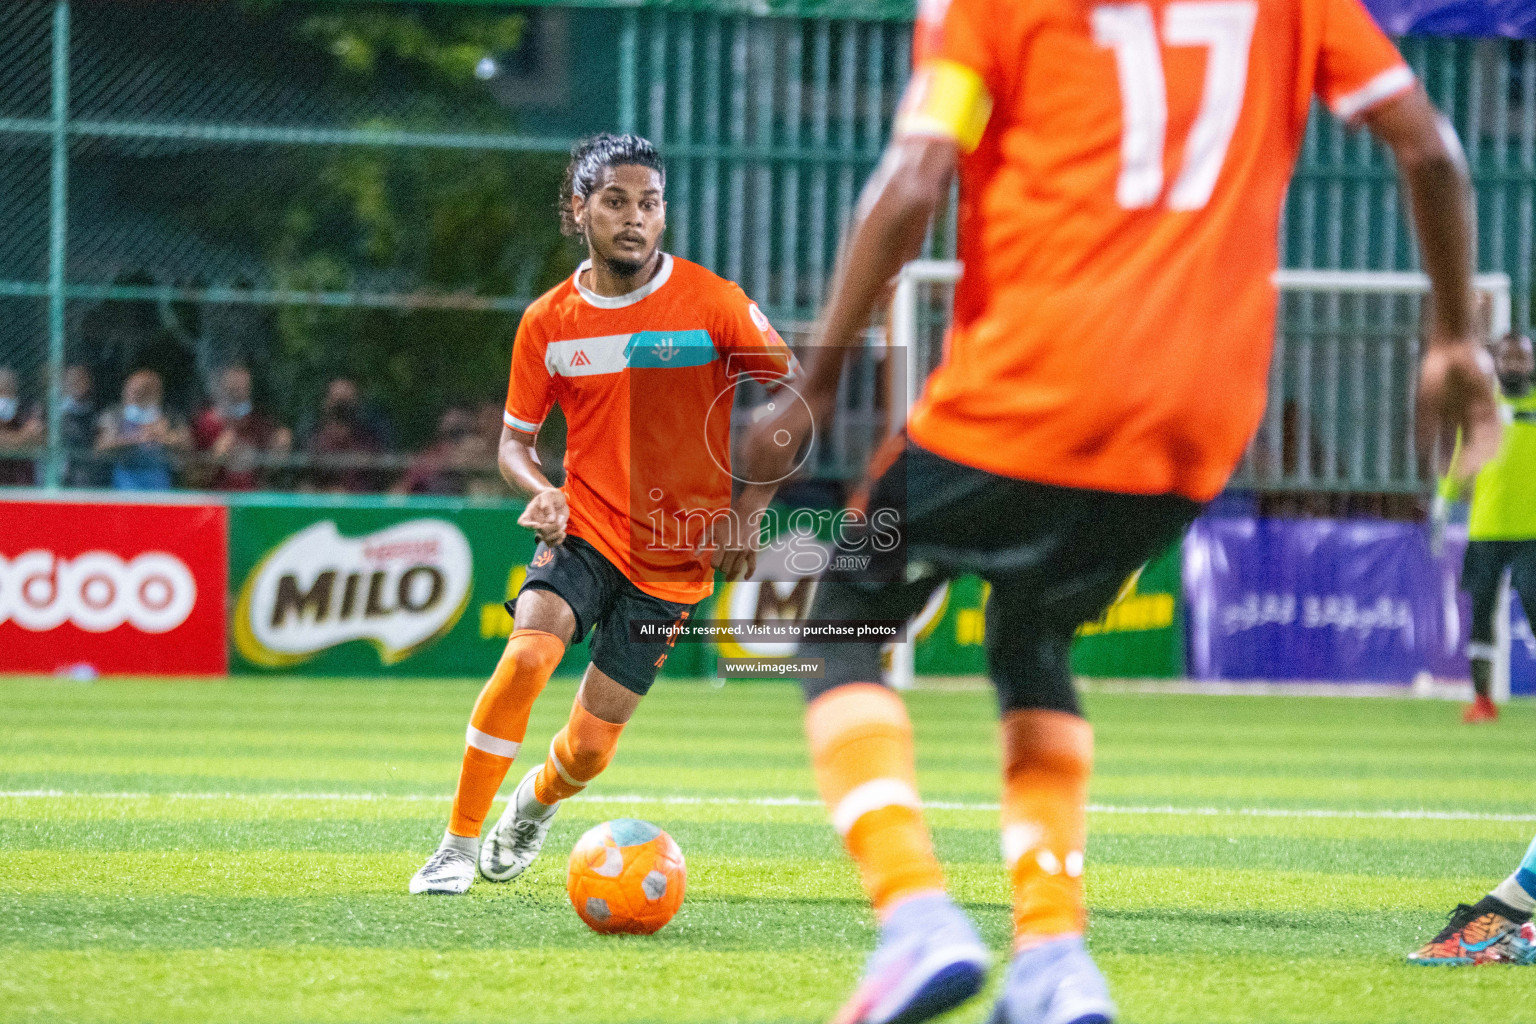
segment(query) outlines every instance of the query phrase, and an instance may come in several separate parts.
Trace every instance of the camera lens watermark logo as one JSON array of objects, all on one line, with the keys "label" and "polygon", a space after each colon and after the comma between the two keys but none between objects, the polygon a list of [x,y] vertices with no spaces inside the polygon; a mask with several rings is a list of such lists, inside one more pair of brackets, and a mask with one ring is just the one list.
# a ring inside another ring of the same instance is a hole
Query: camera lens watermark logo
[{"label": "camera lens watermark logo", "polygon": [[[703,433],[705,448],[717,469],[739,483],[749,485],[780,483],[799,472],[805,465],[814,446],[816,427],[811,407],[795,388],[771,378],[762,382],[778,385],[766,402],[751,410],[751,425],[771,416],[792,421],[799,418],[805,425],[803,437],[797,438],[795,430],[782,426],[774,432],[771,440],[790,456],[785,467],[759,473],[755,467],[737,465],[730,451],[732,431],[715,426],[722,421],[729,424],[735,405],[735,388],[742,379],[759,379],[750,375],[740,375],[731,385],[717,394],[707,413]],[[796,445],[796,452],[788,452],[791,445]],[[799,410],[786,408],[798,404]]]}]

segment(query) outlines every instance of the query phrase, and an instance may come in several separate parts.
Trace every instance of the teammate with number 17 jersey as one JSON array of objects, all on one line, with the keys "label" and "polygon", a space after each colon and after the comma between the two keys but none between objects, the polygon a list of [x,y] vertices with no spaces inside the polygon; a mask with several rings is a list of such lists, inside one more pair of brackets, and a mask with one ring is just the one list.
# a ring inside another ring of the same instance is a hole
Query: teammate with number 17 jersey
[{"label": "teammate with number 17 jersey", "polygon": [[1315,93],[1341,118],[1351,119],[1414,88],[1415,77],[1357,0],[1231,0],[1093,4],[1076,1],[928,0],[916,37],[916,74],[896,131],[905,135],[952,132],[948,111],[964,107],[978,122],[990,105],[986,131],[960,141],[975,148],[960,160],[959,282],[947,355],[912,414],[911,437],[930,451],[1005,475],[1064,485],[1152,494],[1172,491],[1206,501],[1224,486],[1262,416],[1276,303],[1277,232],[1282,202]]},{"label": "teammate with number 17 jersey", "polygon": [[[1481,462],[1498,443],[1491,384],[1481,371],[1471,309],[1471,205],[1457,140],[1358,0],[923,0],[916,34],[914,72],[889,147],[865,191],[822,316],[822,336],[806,364],[805,406],[788,406],[754,427],[743,450],[752,479],[771,478],[785,459],[775,435],[806,436],[831,411],[842,364],[890,277],[918,252],[929,221],[959,175],[958,255],[963,263],[945,355],[912,412],[907,443],[871,483],[866,515],[897,515],[902,545],[860,575],[829,571],[818,584],[811,619],[908,619],[943,580],[974,572],[991,583],[984,642],[1002,713],[1002,848],[1014,895],[1014,954],[993,1018],[994,1024],[1107,1024],[1117,1011],[1083,941],[1086,802],[1094,742],[1068,671],[1074,628],[1101,614],[1132,572],[1171,543],[1226,482],[1258,424],[1265,402],[1277,296],[1273,282],[1281,206],[1314,95],[1344,119],[1365,122],[1395,153],[1433,293],[1434,312],[1419,387],[1422,425],[1461,422]],[[981,989],[989,956],[966,916],[950,899],[921,813],[910,724],[900,697],[881,684],[880,651],[872,645],[806,643],[798,656],[825,661],[823,678],[806,680],[808,738],[819,787],[881,920],[880,943],[836,1024],[917,1024],[956,1006]],[[833,563],[865,542],[854,534],[840,539]]]}]

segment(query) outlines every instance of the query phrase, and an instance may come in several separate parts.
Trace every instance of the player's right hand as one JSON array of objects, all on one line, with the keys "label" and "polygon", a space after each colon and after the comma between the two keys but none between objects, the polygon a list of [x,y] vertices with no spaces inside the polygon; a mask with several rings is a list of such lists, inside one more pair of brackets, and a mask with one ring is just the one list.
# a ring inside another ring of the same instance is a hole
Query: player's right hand
[{"label": "player's right hand", "polygon": [[[1420,367],[1417,403],[1417,434],[1421,458],[1432,460],[1437,449],[1446,454],[1452,450],[1458,430],[1461,437],[1461,452],[1456,465],[1458,486],[1466,488],[1485,464],[1498,453],[1502,429],[1498,416],[1492,359],[1482,344],[1473,338],[1432,338]],[[1440,467],[1430,466],[1433,475],[1439,477]]]},{"label": "player's right hand", "polygon": [[519,525],[532,529],[540,540],[551,547],[560,545],[566,537],[566,528],[569,517],[569,507],[565,494],[557,488],[549,488],[538,493],[529,502],[518,518]]}]

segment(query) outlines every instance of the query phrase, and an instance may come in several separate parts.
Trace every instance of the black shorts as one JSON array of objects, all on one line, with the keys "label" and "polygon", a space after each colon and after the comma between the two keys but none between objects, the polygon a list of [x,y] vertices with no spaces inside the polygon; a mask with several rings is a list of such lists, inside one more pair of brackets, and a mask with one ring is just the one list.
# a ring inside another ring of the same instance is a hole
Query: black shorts
[{"label": "black shorts", "polygon": [[[552,549],[540,541],[527,569],[527,577],[519,593],[531,589],[548,590],[563,598],[577,620],[571,643],[579,643],[592,629],[591,664],[631,691],[642,696],[648,692],[671,649],[665,639],[654,642],[638,642],[630,639],[628,623],[635,619],[678,621],[691,615],[695,605],[665,601],[643,592],[588,542],[569,534],[562,544]],[[515,602],[508,602],[508,609],[515,615]]]},{"label": "black shorts", "polygon": [[1536,614],[1536,540],[1497,541],[1473,540],[1467,545],[1462,568],[1462,587],[1471,596],[1472,610],[1471,644],[1493,645],[1494,639],[1494,622],[1497,612],[1498,595],[1504,572],[1510,570],[1514,589],[1519,595],[1528,617]]},{"label": "black shorts", "polygon": [[[978,574],[993,586],[984,621],[989,668],[1003,710],[1042,708],[1079,713],[1068,660],[1075,628],[1101,615],[1131,574],[1177,539],[1202,509],[1198,503],[1178,495],[1143,496],[1054,486],[1001,476],[948,460],[909,442],[898,457],[874,482],[866,511],[872,521],[883,509],[900,521],[901,544],[884,555],[855,533],[838,545],[838,552],[871,553],[872,562],[866,572],[829,571],[818,586],[811,619],[910,619],[942,581],[964,574]],[[878,644],[802,644],[798,656],[823,658],[825,678],[805,681],[810,698],[844,683],[881,679]],[[847,559],[835,559],[833,565],[856,564]]]}]

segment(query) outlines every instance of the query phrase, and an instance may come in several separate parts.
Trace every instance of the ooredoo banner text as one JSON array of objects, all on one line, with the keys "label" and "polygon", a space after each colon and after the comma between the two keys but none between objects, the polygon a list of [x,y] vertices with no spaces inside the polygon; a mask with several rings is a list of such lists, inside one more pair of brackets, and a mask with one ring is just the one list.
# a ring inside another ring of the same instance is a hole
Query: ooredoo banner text
[{"label": "ooredoo banner text", "polygon": [[224,637],[227,560],[227,512],[221,505],[0,502],[0,672],[222,675],[228,667]]}]

